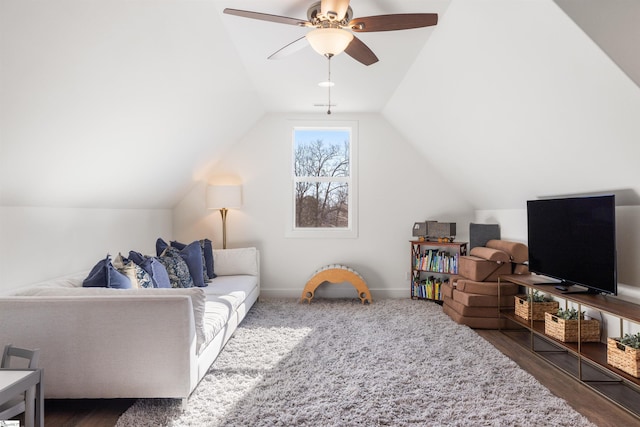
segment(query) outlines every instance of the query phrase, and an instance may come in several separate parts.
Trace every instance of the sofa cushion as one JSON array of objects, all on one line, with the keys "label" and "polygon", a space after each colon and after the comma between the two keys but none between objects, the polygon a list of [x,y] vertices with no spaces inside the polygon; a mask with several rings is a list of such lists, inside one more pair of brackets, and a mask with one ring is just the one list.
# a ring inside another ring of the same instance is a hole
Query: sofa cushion
[{"label": "sofa cushion", "polygon": [[243,275],[236,275],[232,276],[219,276],[215,279],[209,282],[209,286],[203,290],[208,297],[211,296],[218,297],[224,295],[232,295],[237,301],[238,305],[242,303],[250,293],[252,293],[258,284],[258,280],[257,276]]},{"label": "sofa cushion", "polygon": [[13,296],[31,296],[37,293],[43,289],[56,288],[78,288],[82,289],[82,283],[88,274],[88,272],[81,272],[46,281],[35,283],[37,284],[23,286],[12,290],[7,294]]},{"label": "sofa cushion", "polygon": [[165,268],[168,274],[170,283],[172,288],[189,288],[194,286],[193,280],[188,266],[176,248],[167,247],[163,253],[158,258]]},{"label": "sofa cushion", "polygon": [[107,255],[105,259],[99,261],[91,270],[83,282],[83,287],[101,287],[121,289],[130,289],[132,284],[128,277],[116,269],[111,262],[110,255]]},{"label": "sofa cushion", "polygon": [[221,332],[231,317],[236,315],[235,306],[236,304],[232,301],[234,297],[222,297],[208,296],[205,305],[205,311],[203,321],[205,334],[203,344],[197,348],[198,353],[220,332]]},{"label": "sofa cushion", "polygon": [[216,275],[220,276],[235,275],[249,275],[258,276],[258,271],[257,248],[240,248],[238,249],[231,249],[213,250],[213,255]]}]

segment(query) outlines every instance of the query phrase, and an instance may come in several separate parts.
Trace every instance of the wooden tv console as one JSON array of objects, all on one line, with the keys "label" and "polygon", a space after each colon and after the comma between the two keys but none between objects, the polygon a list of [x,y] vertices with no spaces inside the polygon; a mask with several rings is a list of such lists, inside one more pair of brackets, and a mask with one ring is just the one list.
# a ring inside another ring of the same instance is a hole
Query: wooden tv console
[{"label": "wooden tv console", "polygon": [[[521,327],[520,328],[500,330],[522,346],[613,402],[640,419],[640,378],[636,378],[607,364],[607,345],[602,342],[580,342],[572,343],[559,341],[545,334],[544,321],[526,320],[515,315],[513,308],[499,307],[499,316]],[[499,277],[499,282],[509,282],[522,286],[527,294],[537,291],[565,300],[565,306],[572,302],[580,312],[588,308],[606,314],[619,320],[619,337],[630,331],[624,329],[625,321],[640,325],[640,306],[611,296],[587,294],[571,294],[555,288],[556,283],[550,283],[552,279],[531,275],[507,275]],[[601,341],[607,338],[601,337]]]}]

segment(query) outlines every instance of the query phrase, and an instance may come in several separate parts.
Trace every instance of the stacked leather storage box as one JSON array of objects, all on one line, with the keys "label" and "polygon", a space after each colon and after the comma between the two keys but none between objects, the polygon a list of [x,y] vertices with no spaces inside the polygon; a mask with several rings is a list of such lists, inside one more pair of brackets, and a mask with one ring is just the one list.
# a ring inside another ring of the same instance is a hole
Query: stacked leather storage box
[{"label": "stacked leather storage box", "polygon": [[476,247],[471,249],[469,255],[460,257],[458,275],[442,286],[443,302],[443,311],[458,323],[479,329],[495,329],[508,326],[504,320],[499,318],[498,307],[498,286],[500,286],[500,307],[514,307],[514,296],[519,293],[519,286],[511,283],[498,283],[498,276],[512,274],[529,274],[527,266],[523,264],[528,260],[528,247],[521,243],[502,240],[489,240],[484,247]]}]

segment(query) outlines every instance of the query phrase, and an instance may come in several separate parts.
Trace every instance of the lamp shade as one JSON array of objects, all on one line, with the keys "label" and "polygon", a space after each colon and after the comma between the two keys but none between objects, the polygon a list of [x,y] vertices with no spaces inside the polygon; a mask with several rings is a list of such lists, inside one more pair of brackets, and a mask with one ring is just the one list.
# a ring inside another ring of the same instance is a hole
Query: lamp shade
[{"label": "lamp shade", "polygon": [[207,209],[239,208],[242,204],[242,185],[213,185],[207,187],[206,202]]},{"label": "lamp shade", "polygon": [[325,56],[334,56],[343,52],[351,42],[353,39],[353,35],[351,32],[337,28],[319,28],[306,33],[306,39],[315,51]]}]

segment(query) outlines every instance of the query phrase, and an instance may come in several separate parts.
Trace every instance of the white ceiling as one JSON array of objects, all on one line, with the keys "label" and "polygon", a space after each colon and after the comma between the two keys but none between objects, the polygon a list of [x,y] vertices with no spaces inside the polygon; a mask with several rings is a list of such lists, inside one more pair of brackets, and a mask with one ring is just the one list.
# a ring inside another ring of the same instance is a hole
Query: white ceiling
[{"label": "white ceiling", "polygon": [[[303,18],[313,1],[156,0],[1,0],[0,5],[0,57],[2,64],[0,79],[0,125],[2,141],[0,148],[0,205],[155,208],[174,206],[225,150],[267,112],[325,112],[325,108],[312,105],[327,103],[327,90],[316,85],[327,78],[327,60],[308,47],[283,60],[268,60],[267,56],[306,33],[302,28],[222,14],[225,7]],[[342,53],[332,60],[333,112],[380,112],[436,28],[362,34],[361,38],[381,59],[368,68]],[[444,13],[450,0],[415,1],[353,0],[354,17],[411,12]]]},{"label": "white ceiling", "polygon": [[[328,91],[316,85],[327,78],[327,60],[308,47],[282,60],[267,60],[268,56],[305,33],[306,29],[222,14],[225,7],[303,18],[312,0],[0,0],[0,205],[129,208],[171,208],[205,175],[209,168],[267,112],[323,113]],[[538,195],[618,188],[640,189],[637,171],[640,91],[600,50],[615,47],[614,61],[630,76],[640,76],[637,51],[640,26],[619,25],[638,10],[638,0],[616,0],[616,13],[602,17],[599,1],[559,0],[565,12],[551,0],[370,0],[351,0],[355,17],[399,13],[439,13],[437,27],[401,31],[357,34],[381,59],[367,68],[343,53],[332,60],[334,113],[378,113],[424,154],[425,162],[446,177],[479,209],[519,207],[523,200]],[[514,153],[550,169],[557,177],[543,177],[534,169],[513,161]],[[496,183],[486,167],[499,163],[507,179],[500,183],[502,191],[486,192]],[[585,33],[608,37],[596,46],[565,14],[577,16]],[[595,174],[603,163],[616,165],[614,173]],[[459,165],[452,175],[451,164]]]},{"label": "white ceiling", "polygon": [[[317,86],[319,82],[327,80],[328,68],[327,60],[308,46],[282,59],[268,60],[269,56],[291,42],[305,35],[310,29],[223,14],[220,19],[232,42],[264,107],[269,111],[285,112],[312,112],[325,111],[327,107],[318,107],[313,104],[328,104],[328,90]],[[362,65],[344,53],[331,59],[331,80],[336,83],[331,92],[331,103],[336,105],[332,110],[342,112],[376,112],[381,110],[433,32],[438,26],[408,30],[356,34],[359,38],[373,50],[380,60],[369,66]],[[438,13],[442,23],[450,0],[405,0],[401,1],[381,0],[372,1],[351,0],[354,18],[377,15],[401,13]],[[307,19],[307,10],[316,0],[294,1],[216,0],[216,5],[220,14],[225,7],[303,19]]]}]

